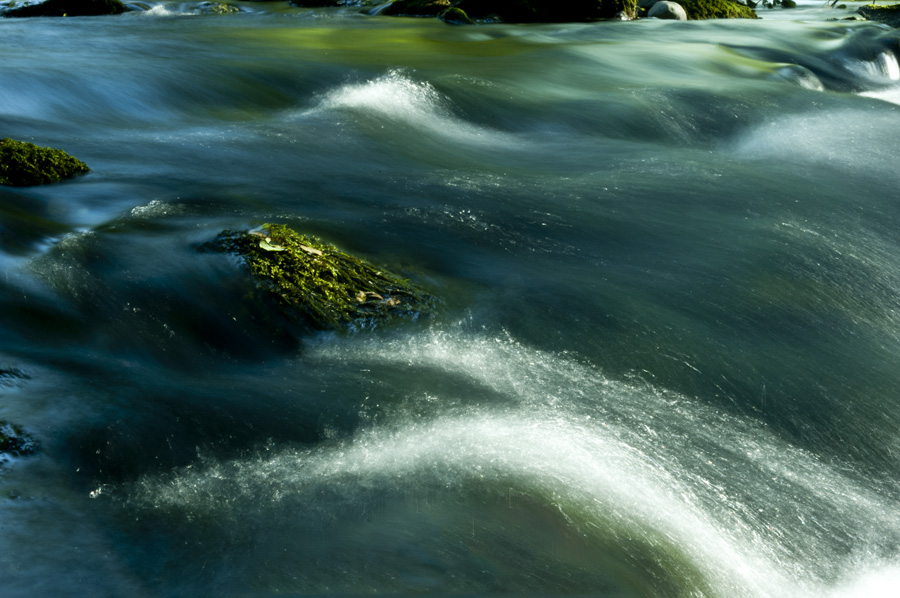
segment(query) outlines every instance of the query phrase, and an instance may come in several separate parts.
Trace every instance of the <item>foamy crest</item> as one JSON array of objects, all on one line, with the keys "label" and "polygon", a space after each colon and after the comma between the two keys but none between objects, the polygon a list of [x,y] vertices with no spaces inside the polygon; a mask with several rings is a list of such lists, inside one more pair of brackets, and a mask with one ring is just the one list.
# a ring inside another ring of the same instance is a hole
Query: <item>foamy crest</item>
[{"label": "foamy crest", "polygon": [[[307,450],[279,450],[231,462],[214,462],[170,476],[143,479],[131,493],[144,506],[237,516],[251,505],[288,503],[292,508],[329,508],[317,503],[323,487],[347,497],[374,487],[402,489],[426,482],[448,490],[473,481],[495,488],[513,488],[551,503],[578,529],[604,529],[690,561],[716,596],[815,596],[830,592],[827,579],[839,579],[847,568],[841,548],[832,544],[835,535],[850,536],[863,551],[869,543],[900,537],[900,518],[881,497],[768,433],[763,427],[641,382],[612,381],[587,363],[529,348],[506,336],[435,332],[414,338],[324,344],[311,350],[310,364],[320,360],[408,370],[408,376],[435,369],[467,381],[486,395],[501,395],[488,406],[455,398],[444,382],[421,398],[418,407],[427,404],[433,413],[429,418],[398,408],[381,423],[347,441]],[[854,581],[854,587],[872,589],[870,596],[889,596],[890,571]]]},{"label": "foamy crest", "polygon": [[317,110],[348,110],[383,119],[385,126],[412,126],[428,134],[470,144],[488,145],[501,144],[508,147],[512,140],[509,135],[469,123],[452,114],[449,102],[429,83],[416,81],[399,70],[392,70],[384,76],[358,84],[347,84],[329,92],[322,99]]}]

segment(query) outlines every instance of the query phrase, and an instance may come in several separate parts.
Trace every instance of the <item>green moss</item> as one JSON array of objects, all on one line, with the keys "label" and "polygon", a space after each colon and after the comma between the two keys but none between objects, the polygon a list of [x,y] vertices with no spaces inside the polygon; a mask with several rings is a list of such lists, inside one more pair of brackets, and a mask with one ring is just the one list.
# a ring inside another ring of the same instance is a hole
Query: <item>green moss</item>
[{"label": "green moss", "polygon": [[241,12],[239,8],[235,6],[227,4],[215,2],[207,2],[200,5],[199,9],[201,13],[218,15],[238,13]]},{"label": "green moss", "polygon": [[446,23],[454,25],[465,24],[472,24],[475,22],[462,10],[456,7],[452,7],[440,13],[439,18]]},{"label": "green moss", "polygon": [[4,138],[0,140],[0,184],[14,186],[27,186],[52,183],[90,171],[87,165],[61,150],[42,147],[30,143]]},{"label": "green moss", "polygon": [[875,13],[882,13],[886,14],[893,13],[900,13],[900,4],[885,5],[869,4],[859,8],[860,12],[864,10]]},{"label": "green moss", "polygon": [[35,453],[37,447],[35,441],[25,433],[20,426],[11,423],[4,420],[0,420],[0,454],[6,454],[16,456],[23,456]]},{"label": "green moss", "polygon": [[880,5],[870,4],[865,6],[862,6],[856,11],[862,16],[869,20],[883,23],[895,28],[900,27],[900,4],[886,5]]},{"label": "green moss", "polygon": [[266,224],[258,231],[225,231],[212,243],[216,249],[240,256],[245,262],[258,286],[273,298],[285,314],[298,323],[316,330],[357,329],[369,328],[398,318],[413,319],[432,312],[436,300],[422,289],[401,278],[345,253],[316,238],[299,234],[284,225]]},{"label": "green moss", "polygon": [[714,19],[723,18],[741,18],[754,19],[758,18],[756,12],[752,9],[731,0],[676,0],[685,10],[689,19],[694,20]]},{"label": "green moss", "polygon": [[90,16],[120,14],[128,10],[120,0],[48,0],[43,3],[23,6],[8,10],[2,14],[7,17],[28,17],[47,16],[54,17],[77,16]]}]

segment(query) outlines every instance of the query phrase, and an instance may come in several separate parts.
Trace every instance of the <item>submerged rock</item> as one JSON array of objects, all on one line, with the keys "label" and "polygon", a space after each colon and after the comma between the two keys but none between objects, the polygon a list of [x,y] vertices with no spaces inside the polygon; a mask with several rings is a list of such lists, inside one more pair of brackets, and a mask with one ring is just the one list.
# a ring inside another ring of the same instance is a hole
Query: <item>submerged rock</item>
[{"label": "submerged rock", "polygon": [[432,313],[436,300],[420,287],[336,248],[313,237],[302,235],[283,225],[267,224],[257,231],[224,231],[211,244],[213,249],[239,256],[247,266],[258,287],[270,296],[291,320],[315,330],[349,330],[370,328],[398,319],[413,319]]},{"label": "submerged rock", "polygon": [[900,4],[886,5],[880,5],[870,4],[859,8],[856,12],[868,20],[882,23],[895,28],[900,27]]},{"label": "submerged rock", "polygon": [[678,3],[668,0],[661,0],[654,3],[647,13],[647,18],[655,18],[669,20],[677,20],[686,21],[688,18],[685,9]]},{"label": "submerged rock", "polygon": [[3,138],[0,142],[0,184],[19,187],[52,183],[87,172],[91,169],[84,163],[61,150],[38,146],[34,144]]},{"label": "submerged rock", "polygon": [[233,14],[241,12],[238,7],[232,5],[216,2],[204,2],[199,5],[198,10],[201,14],[223,15],[224,14]]},{"label": "submerged rock", "polygon": [[42,16],[51,17],[111,15],[124,13],[128,10],[120,0],[47,0],[42,3],[23,6],[6,10],[2,15],[6,17],[33,17]]},{"label": "submerged rock", "polygon": [[7,455],[12,456],[23,456],[33,454],[37,449],[37,444],[31,437],[27,435],[19,425],[11,423],[5,420],[0,420],[0,458]]}]

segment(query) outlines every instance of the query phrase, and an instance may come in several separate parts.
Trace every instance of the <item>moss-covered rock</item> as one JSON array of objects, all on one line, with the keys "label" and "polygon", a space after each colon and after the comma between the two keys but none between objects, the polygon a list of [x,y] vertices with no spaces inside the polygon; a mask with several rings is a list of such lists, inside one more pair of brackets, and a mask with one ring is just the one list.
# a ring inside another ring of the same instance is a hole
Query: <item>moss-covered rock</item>
[{"label": "moss-covered rock", "polygon": [[421,288],[397,276],[339,250],[334,246],[309,236],[302,235],[283,225],[267,224],[255,231],[224,231],[211,243],[214,249],[239,256],[246,265],[259,288],[276,301],[281,311],[296,323],[314,330],[356,330],[370,328],[397,319],[413,319],[432,313],[436,299]]},{"label": "moss-covered rock", "polygon": [[462,10],[456,7],[452,7],[440,13],[439,19],[449,24],[453,25],[474,24],[474,21]]},{"label": "moss-covered rock", "polygon": [[738,3],[732,0],[678,0],[678,3],[682,5],[690,20],[697,20],[727,18],[741,18],[754,19],[758,18],[756,13],[752,8]]},{"label": "moss-covered rock", "polygon": [[6,10],[2,15],[8,17],[32,17],[43,16],[48,17],[83,16],[112,15],[121,14],[128,10],[120,0],[47,0],[42,3],[22,6]]},{"label": "moss-covered rock", "polygon": [[3,137],[0,141],[0,184],[19,187],[51,183],[70,178],[89,171],[89,166],[61,150],[48,148]]},{"label": "moss-covered rock", "polygon": [[203,2],[198,6],[198,11],[203,14],[221,15],[226,14],[233,14],[241,12],[238,7],[232,5],[216,2]]},{"label": "moss-covered rock", "polygon": [[11,423],[5,420],[0,420],[0,455],[23,456],[33,454],[37,448],[36,442],[24,432],[21,426]]},{"label": "moss-covered rock", "polygon": [[900,4],[886,5],[880,5],[870,4],[859,8],[857,12],[868,20],[883,23],[895,28],[900,27]]}]

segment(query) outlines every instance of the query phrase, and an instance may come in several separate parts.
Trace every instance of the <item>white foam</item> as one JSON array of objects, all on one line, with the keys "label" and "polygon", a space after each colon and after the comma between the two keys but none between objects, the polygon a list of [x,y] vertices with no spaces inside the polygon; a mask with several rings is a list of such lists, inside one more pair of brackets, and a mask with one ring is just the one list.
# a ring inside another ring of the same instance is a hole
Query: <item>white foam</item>
[{"label": "white foam", "polygon": [[860,95],[881,100],[895,104],[900,105],[900,88],[896,87],[887,89],[862,92]]},{"label": "white foam", "polygon": [[900,64],[897,57],[893,52],[884,51],[879,53],[874,60],[861,60],[855,59],[847,61],[848,67],[862,77],[866,79],[875,80],[884,80],[895,81],[900,80]]},{"label": "white foam", "polygon": [[399,70],[392,70],[385,75],[362,83],[344,85],[325,94],[314,112],[319,111],[348,110],[362,113],[382,119],[385,126],[411,126],[431,135],[469,144],[510,146],[519,142],[514,137],[495,130],[474,125],[452,114],[449,101],[429,83],[416,81]]},{"label": "white foam", "polygon": [[893,115],[874,113],[870,110],[838,109],[812,113],[789,115],[775,118],[740,135],[731,145],[729,149],[734,155],[751,159],[772,159],[777,158],[799,164],[810,162],[827,164],[850,169],[864,169],[867,173],[882,171],[885,176],[894,177],[896,171],[893,141],[900,132],[900,124]]},{"label": "white foam", "polygon": [[[216,513],[290,500],[306,505],[323,485],[350,496],[364,488],[381,486],[403,488],[424,480],[449,488],[469,480],[483,480],[492,487],[512,488],[551,500],[574,524],[621,530],[667,552],[679,552],[704,574],[707,583],[721,596],[792,597],[818,596],[831,590],[819,580],[848,568],[832,545],[829,530],[856,536],[862,546],[886,529],[888,536],[900,534],[900,516],[884,500],[751,422],[723,414],[696,401],[643,384],[612,381],[590,365],[525,347],[508,337],[437,332],[419,337],[336,343],[332,340],[310,350],[309,361],[359,362],[369,367],[409,368],[409,376],[436,369],[466,379],[492,396],[491,406],[457,397],[443,387],[420,398],[419,405],[428,404],[434,416],[411,415],[401,405],[384,423],[339,444],[304,451],[284,450],[226,463],[214,462],[169,478],[145,478],[136,490],[140,503]],[[868,588],[894,578],[880,574],[855,581],[854,587]]]},{"label": "white foam", "polygon": [[900,594],[900,565],[886,565],[881,567],[867,568],[852,577],[829,594],[833,598],[894,598]]}]

